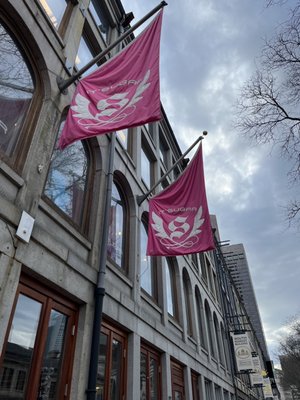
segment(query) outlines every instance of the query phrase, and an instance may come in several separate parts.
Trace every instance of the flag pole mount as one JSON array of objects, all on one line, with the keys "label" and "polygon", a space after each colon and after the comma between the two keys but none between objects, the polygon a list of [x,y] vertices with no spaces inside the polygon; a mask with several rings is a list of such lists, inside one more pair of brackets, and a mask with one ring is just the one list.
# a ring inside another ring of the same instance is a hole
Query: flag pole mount
[{"label": "flag pole mount", "polygon": [[153,191],[169,174],[185,157],[195,146],[197,143],[204,139],[204,138],[208,133],[207,131],[203,131],[202,134],[204,136],[199,136],[196,140],[181,156],[172,166],[159,180],[155,183],[147,193],[140,195],[136,195],[136,199],[138,206],[140,206],[144,200],[148,199],[147,198]]},{"label": "flag pole mount", "polygon": [[140,26],[153,15],[162,8],[168,4],[164,0],[152,10],[134,25],[126,31],[123,35],[119,36],[116,40],[102,51],[83,67],[68,79],[64,79],[58,75],[56,80],[60,93],[67,94],[67,88],[78,79],[90,68],[95,64],[105,57],[113,48],[125,39],[135,30]]}]

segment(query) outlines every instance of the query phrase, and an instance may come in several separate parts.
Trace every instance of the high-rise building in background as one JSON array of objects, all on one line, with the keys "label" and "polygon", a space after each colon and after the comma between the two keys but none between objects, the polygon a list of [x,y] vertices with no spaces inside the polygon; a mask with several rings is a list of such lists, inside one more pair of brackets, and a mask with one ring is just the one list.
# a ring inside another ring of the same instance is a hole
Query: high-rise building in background
[{"label": "high-rise building in background", "polygon": [[240,296],[244,304],[262,350],[266,360],[270,359],[267,347],[259,310],[251,276],[248,264],[245,250],[243,244],[232,244],[234,245],[223,246],[222,251],[231,275]]}]

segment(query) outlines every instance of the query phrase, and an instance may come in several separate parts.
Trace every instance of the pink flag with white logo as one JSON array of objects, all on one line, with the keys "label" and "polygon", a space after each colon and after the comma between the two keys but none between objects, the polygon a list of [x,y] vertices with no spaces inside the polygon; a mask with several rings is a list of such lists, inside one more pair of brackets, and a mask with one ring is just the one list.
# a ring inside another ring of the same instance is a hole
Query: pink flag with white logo
[{"label": "pink flag with white logo", "polygon": [[181,176],[173,183],[160,193],[149,200],[149,215],[148,236],[147,255],[174,256],[196,253],[215,249],[206,196],[203,167],[202,146],[200,143],[199,149]]},{"label": "pink flag with white logo", "polygon": [[157,16],[139,36],[119,53],[88,76],[84,78],[78,83],[59,142],[58,147],[62,149],[75,141],[102,134],[143,124],[160,119],[159,65],[159,56],[162,15],[162,9]]}]

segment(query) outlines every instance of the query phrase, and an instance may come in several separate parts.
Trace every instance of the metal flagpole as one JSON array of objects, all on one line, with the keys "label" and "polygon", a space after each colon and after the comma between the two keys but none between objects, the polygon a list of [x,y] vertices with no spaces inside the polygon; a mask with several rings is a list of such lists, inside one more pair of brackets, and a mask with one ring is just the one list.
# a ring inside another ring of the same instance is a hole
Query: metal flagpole
[{"label": "metal flagpole", "polygon": [[[94,315],[92,336],[90,362],[88,380],[88,387],[86,391],[87,396],[87,400],[96,400],[96,389],[98,365],[98,360],[100,340],[102,315],[103,311],[103,302],[105,294],[105,279],[107,255],[107,246],[109,227],[109,221],[113,179],[113,168],[116,138],[116,134],[112,133],[109,153],[106,183],[106,191],[103,222],[102,233],[102,241],[99,259],[99,267],[97,285],[95,292],[95,298]],[[136,24],[103,52],[96,57],[76,74],[66,81],[59,83],[59,87],[61,91],[65,90],[71,84],[84,72],[103,57],[106,54],[117,44],[130,34],[134,30],[153,15],[160,9],[168,3],[163,1]]]},{"label": "metal flagpole", "polygon": [[207,135],[207,131],[203,131],[203,136],[199,136],[199,137],[185,152],[160,179],[151,187],[148,192],[142,195],[138,195],[136,196],[137,204],[140,206],[142,203],[154,190],[169,174],[184,158],[194,147],[197,143],[204,139],[204,137],[202,137]]},{"label": "metal flagpole", "polygon": [[76,73],[69,78],[65,80],[61,77],[57,77],[57,81],[58,87],[61,93],[65,94],[67,93],[66,89],[74,82],[85,72],[91,67],[99,61],[114,48],[114,47],[125,39],[135,30],[159,10],[168,4],[164,1],[163,1],[134,25],[130,28],[114,42],[111,44],[95,57],[88,63]]}]

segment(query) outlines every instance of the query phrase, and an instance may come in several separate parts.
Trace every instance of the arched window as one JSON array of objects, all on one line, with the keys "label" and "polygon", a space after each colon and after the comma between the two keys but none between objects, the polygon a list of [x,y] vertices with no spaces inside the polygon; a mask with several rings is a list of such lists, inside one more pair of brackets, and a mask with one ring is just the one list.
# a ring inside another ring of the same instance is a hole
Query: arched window
[{"label": "arched window", "polygon": [[193,336],[192,312],[192,311],[190,295],[191,291],[191,286],[190,279],[186,270],[184,268],[183,273],[183,281],[184,299],[186,315],[187,329],[187,333],[189,336]]},{"label": "arched window", "polygon": [[212,356],[216,358],[216,352],[215,343],[213,339],[213,328],[212,317],[211,313],[210,308],[207,301],[205,299],[205,312],[207,327],[209,342],[210,351]]},{"label": "arched window", "polygon": [[196,287],[195,292],[196,303],[197,311],[198,328],[200,341],[200,345],[207,350],[208,349],[207,344],[207,340],[205,332],[205,319],[203,313],[203,307],[200,292],[198,287]]},{"label": "arched window", "polygon": [[173,318],[178,319],[178,305],[177,298],[176,281],[175,266],[174,261],[172,258],[168,257],[162,259],[165,260],[166,278],[166,290],[167,304],[167,308],[168,314],[172,316]]},{"label": "arched window", "polygon": [[219,325],[216,314],[214,312],[213,319],[214,327],[218,352],[219,360],[224,366],[224,356],[223,349],[221,343],[221,334],[220,330]]},{"label": "arched window", "polygon": [[114,180],[112,187],[111,205],[110,214],[110,220],[108,238],[108,245],[107,252],[109,258],[118,266],[123,269],[125,269],[125,245],[126,237],[127,217],[127,210],[126,199],[122,190],[121,186]]},{"label": "arched window", "polygon": [[140,227],[140,280],[141,288],[146,292],[153,298],[157,299],[157,292],[156,265],[154,261],[154,257],[147,256],[146,253],[148,237],[148,214],[144,213]]},{"label": "arched window", "polygon": [[[88,203],[87,194],[92,191],[90,187],[87,191],[88,172],[90,164],[89,154],[86,142],[77,141],[64,149],[63,151],[55,149],[52,156],[44,192],[47,197],[77,225],[85,227],[85,215],[88,209]],[[60,125],[59,132],[61,132],[64,124],[64,120]]]},{"label": "arched window", "polygon": [[26,118],[30,114],[28,113],[34,93],[35,88],[34,79],[29,67],[26,59],[18,45],[16,40],[0,20],[0,154],[4,155],[11,159],[20,141],[21,134]]}]

